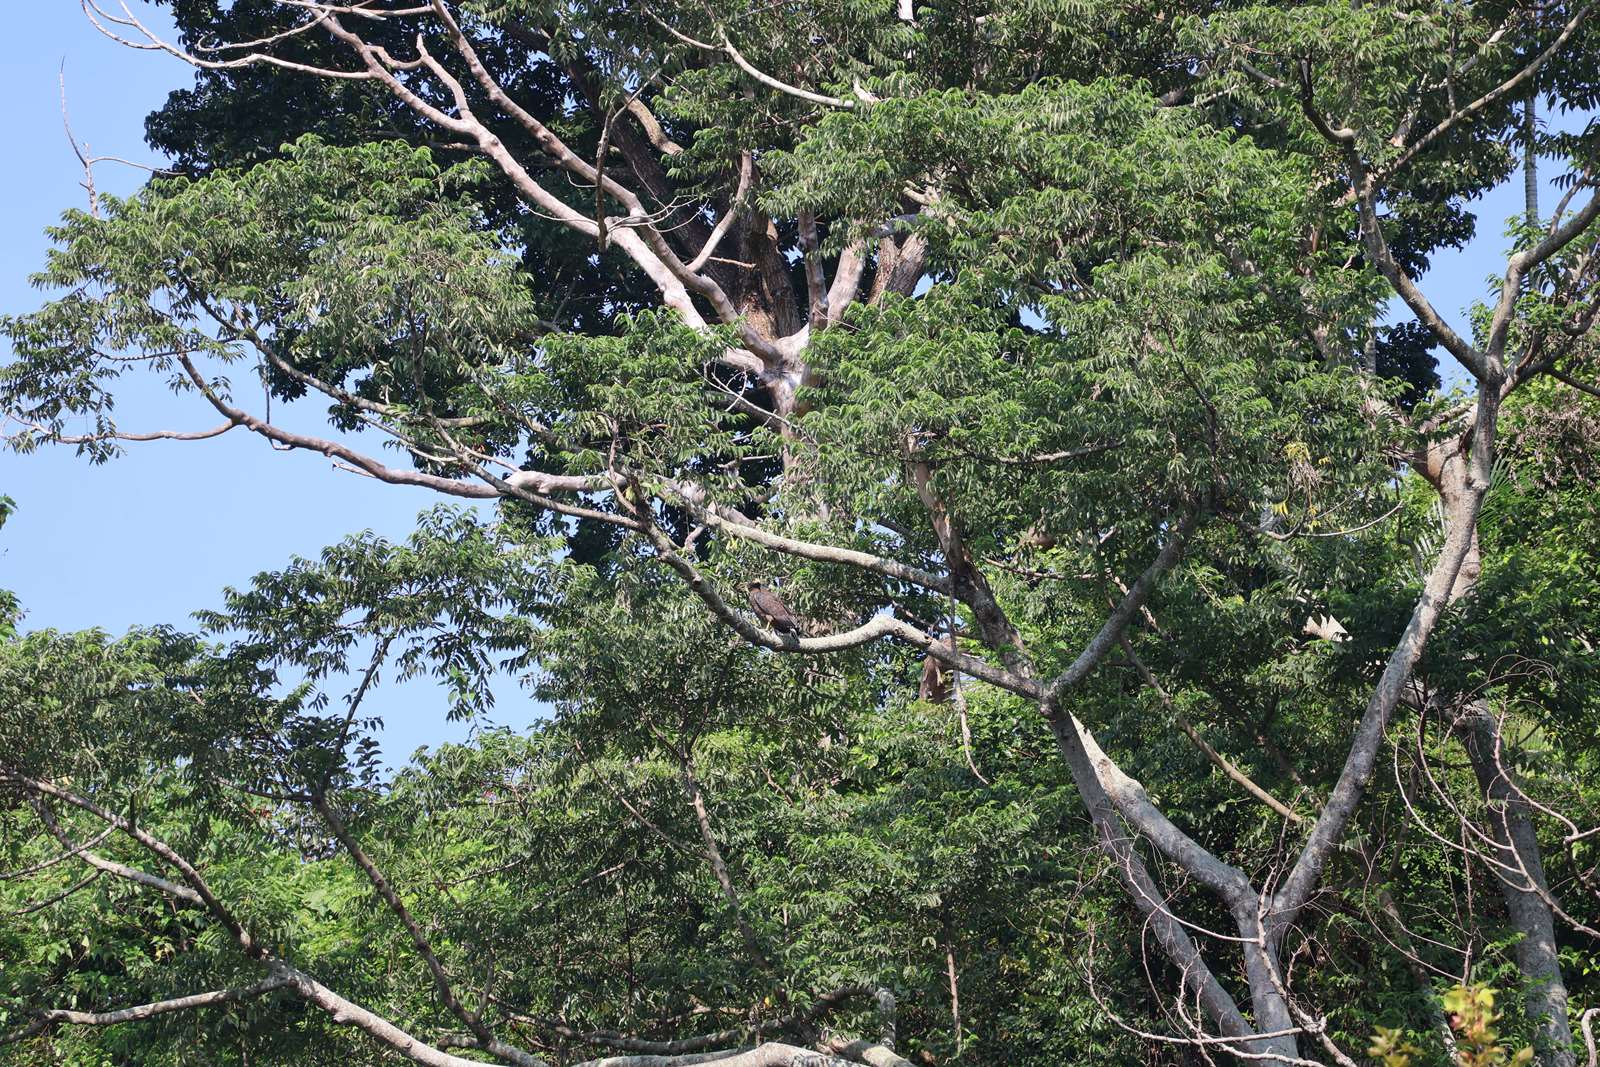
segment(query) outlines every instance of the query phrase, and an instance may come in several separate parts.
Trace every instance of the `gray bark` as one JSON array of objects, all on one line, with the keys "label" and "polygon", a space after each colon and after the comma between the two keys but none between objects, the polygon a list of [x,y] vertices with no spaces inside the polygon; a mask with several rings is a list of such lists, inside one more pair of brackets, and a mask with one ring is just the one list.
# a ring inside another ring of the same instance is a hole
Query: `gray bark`
[{"label": "gray bark", "polygon": [[733,1049],[681,1056],[627,1055],[585,1061],[576,1067],[685,1067],[692,1064],[715,1064],[719,1067],[859,1067],[859,1063],[796,1046],[777,1043],[770,1043],[748,1049]]},{"label": "gray bark", "polygon": [[1195,999],[1225,1037],[1248,1038],[1253,1032],[1229,993],[1219,983],[1187,931],[1167,907],[1164,894],[1158,889],[1135,849],[1130,835],[1124,830],[1073,718],[1058,714],[1050,719],[1050,725],[1088,812],[1102,851],[1112,860],[1118,878],[1138,911],[1143,915],[1163,952],[1180,971],[1183,990]]},{"label": "gray bark", "polygon": [[1477,541],[1476,525],[1493,464],[1498,398],[1492,390],[1481,388],[1469,443],[1463,437],[1452,442],[1447,462],[1460,470],[1460,493],[1447,501],[1448,535],[1406,627],[1389,658],[1356,731],[1343,768],[1306,843],[1275,898],[1271,934],[1292,923],[1320,883],[1323,869],[1348,827],[1370,781],[1390,718],[1401,698],[1433,628],[1449,602]]},{"label": "gray bark", "polygon": [[1474,707],[1465,728],[1466,748],[1489,811],[1487,830],[1499,847],[1490,866],[1500,890],[1512,925],[1522,936],[1512,949],[1513,957],[1526,984],[1525,1008],[1536,1029],[1536,1049],[1541,1067],[1574,1067],[1576,1060],[1567,1012],[1568,998],[1555,941],[1554,915],[1543,894],[1549,893],[1530,807],[1508,775],[1504,762],[1499,718],[1480,703]]},{"label": "gray bark", "polygon": [[[1525,1011],[1536,1026],[1537,1050],[1541,1067],[1573,1067],[1576,1061],[1567,1010],[1568,997],[1555,944],[1555,917],[1547,899],[1548,890],[1531,809],[1508,775],[1504,763],[1500,720],[1481,700],[1474,703],[1463,724],[1463,739],[1483,798],[1490,811],[1488,833],[1499,848],[1489,864],[1513,927],[1522,936],[1513,948],[1513,958],[1526,985]],[[1468,488],[1464,464],[1454,457],[1421,467],[1449,509],[1456,508]],[[1483,568],[1476,530],[1450,596],[1452,602],[1468,596],[1478,583]],[[1529,210],[1536,213],[1536,188],[1530,189]]]}]

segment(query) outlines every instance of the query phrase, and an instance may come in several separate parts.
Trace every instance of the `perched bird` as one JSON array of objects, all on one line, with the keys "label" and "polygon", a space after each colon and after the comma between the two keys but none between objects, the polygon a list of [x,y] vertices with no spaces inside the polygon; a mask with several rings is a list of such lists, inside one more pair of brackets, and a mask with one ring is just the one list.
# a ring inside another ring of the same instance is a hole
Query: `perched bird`
[{"label": "perched bird", "polygon": [[799,628],[796,619],[778,596],[761,581],[752,581],[746,584],[747,595],[751,606],[766,626],[782,634],[797,633]]}]

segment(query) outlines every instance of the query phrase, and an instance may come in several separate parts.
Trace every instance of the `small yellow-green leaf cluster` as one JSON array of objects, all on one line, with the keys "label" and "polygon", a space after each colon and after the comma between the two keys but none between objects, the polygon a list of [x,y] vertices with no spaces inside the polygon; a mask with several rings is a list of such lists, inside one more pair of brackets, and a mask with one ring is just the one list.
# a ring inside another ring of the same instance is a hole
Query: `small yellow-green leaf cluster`
[{"label": "small yellow-green leaf cluster", "polygon": [[1404,1038],[1404,1032],[1400,1028],[1377,1027],[1367,1053],[1382,1067],[1410,1067],[1413,1056],[1421,1054],[1421,1049]]},{"label": "small yellow-green leaf cluster", "polygon": [[[1534,1053],[1531,1047],[1525,1046],[1515,1051],[1500,1042],[1497,1026],[1502,1016],[1495,1008],[1496,991],[1486,984],[1456,985],[1442,996],[1442,1004],[1457,1038],[1456,1063],[1459,1067],[1525,1067],[1533,1062]],[[1399,1028],[1377,1027],[1367,1053],[1382,1067],[1411,1067],[1414,1056],[1422,1055],[1422,1050],[1405,1039]]]},{"label": "small yellow-green leaf cluster", "polygon": [[1499,1067],[1503,1065],[1524,1065],[1532,1062],[1534,1052],[1530,1046],[1514,1052],[1499,1043],[1497,1027],[1501,1015],[1494,1007],[1496,991],[1487,985],[1476,984],[1471,986],[1459,985],[1444,994],[1443,1003],[1459,1041],[1458,1059],[1461,1067]]}]

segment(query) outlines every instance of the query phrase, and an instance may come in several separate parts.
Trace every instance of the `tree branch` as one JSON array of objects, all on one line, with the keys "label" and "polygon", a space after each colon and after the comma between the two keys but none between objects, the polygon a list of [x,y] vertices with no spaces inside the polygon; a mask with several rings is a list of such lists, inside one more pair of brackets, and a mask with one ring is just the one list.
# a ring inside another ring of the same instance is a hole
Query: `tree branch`
[{"label": "tree branch", "polygon": [[792,1045],[769,1043],[752,1048],[715,1051],[678,1056],[626,1055],[584,1061],[573,1067],[686,1067],[693,1064],[715,1064],[719,1067],[858,1067],[855,1063]]},{"label": "tree branch", "polygon": [[519,1067],[543,1067],[542,1061],[528,1053],[499,1040],[478,1014],[468,1010],[457,997],[451,982],[425,934],[399,895],[332,807],[324,792],[314,795],[313,806],[334,836],[345,849],[407,931],[413,946],[427,968],[442,1002],[448,1010],[462,1020],[474,1035],[477,1047],[508,1060]]},{"label": "tree branch", "polygon": [[1374,264],[1420,321],[1459,362],[1480,381],[1488,381],[1492,372],[1490,361],[1443,319],[1417,284],[1394,258],[1383,234],[1374,202],[1376,184],[1365,171],[1353,147],[1346,154],[1356,181],[1360,236]]},{"label": "tree branch", "polygon": [[1161,579],[1180,559],[1187,540],[1199,523],[1199,510],[1186,511],[1170,529],[1166,541],[1151,563],[1132,585],[1110,614],[1100,629],[1065,671],[1052,681],[1043,693],[1042,702],[1049,707],[1055,707],[1066,690],[1086,677],[1118,641],[1135,615],[1148,599]]},{"label": "tree branch", "polygon": [[1481,389],[1473,425],[1466,490],[1450,509],[1448,537],[1402,634],[1388,660],[1360,722],[1340,774],[1300,854],[1275,896],[1273,922],[1280,927],[1292,922],[1318,884],[1325,863],[1341,839],[1371,777],[1385,729],[1438,618],[1449,602],[1452,587],[1473,543],[1477,520],[1493,460],[1493,440],[1498,400],[1489,389]]},{"label": "tree branch", "polygon": [[204,1007],[242,1002],[293,985],[291,978],[277,975],[245,987],[219,990],[153,1002],[111,1011],[91,1012],[63,1009],[52,1009],[40,1012],[34,1020],[22,1028],[0,1036],[0,1046],[17,1042],[46,1032],[60,1025],[92,1026],[96,1027],[143,1021],[164,1014]]},{"label": "tree branch", "polygon": [[[352,1025],[406,1058],[425,1067],[482,1067],[481,1061],[459,1058],[425,1043],[383,1017],[343,997],[285,961],[273,957],[220,900],[196,868],[165,843],[124,818],[71,791],[0,765],[0,782],[16,785],[37,797],[57,800],[79,809],[131,837],[152,854],[179,871],[188,887],[176,886],[163,879],[130,877],[129,869],[107,871],[154,888],[207,910],[219,921],[245,956],[264,964],[273,978],[281,978],[301,997],[326,1012],[337,1025]],[[518,1061],[519,1067],[548,1067],[540,1060],[531,1057]],[[499,1045],[490,1051],[497,1056],[506,1050]]]},{"label": "tree branch", "polygon": [[1578,381],[1563,373],[1552,368],[1546,371],[1550,376],[1574,389],[1591,396],[1600,398],[1600,387],[1592,386]]},{"label": "tree branch", "polygon": [[[122,879],[153,889],[196,906],[204,906],[204,901],[194,890],[161,877],[105,858],[73,842],[46,803],[40,801],[34,806],[38,817],[49,832],[68,849],[67,855],[75,855],[88,865]],[[109,825],[108,832],[119,828]]]},{"label": "tree branch", "polygon": [[692,759],[688,751],[680,754],[682,782],[697,824],[707,860],[731,910],[735,924],[748,951],[759,967],[770,975],[778,974],[762,944],[761,939],[745,914],[740,897],[713,830],[701,787],[692,770]]},{"label": "tree branch", "polygon": [[1421,136],[1399,156],[1375,173],[1379,186],[1407,165],[1423,150],[1463,121],[1469,119],[1516,90],[1535,75],[1541,67],[1567,43],[1595,8],[1594,0],[1590,0],[1577,9],[1553,41],[1527,64],[1508,79],[1465,106],[1454,110],[1426,133]]},{"label": "tree branch", "polygon": [[1286,820],[1296,824],[1304,823],[1305,818],[1274,797],[1224,756],[1207,743],[1134,650],[1125,632],[1121,638],[1121,645],[1125,654],[1145,683],[1153,692],[1179,728],[1203,754],[1231,780]]}]

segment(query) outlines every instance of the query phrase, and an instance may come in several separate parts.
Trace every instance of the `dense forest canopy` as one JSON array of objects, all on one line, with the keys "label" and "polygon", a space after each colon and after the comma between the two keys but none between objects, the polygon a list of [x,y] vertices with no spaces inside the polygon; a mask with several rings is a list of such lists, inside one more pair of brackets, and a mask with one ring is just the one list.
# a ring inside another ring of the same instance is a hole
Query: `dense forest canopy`
[{"label": "dense forest canopy", "polygon": [[[196,71],[146,127],[175,170],[62,218],[33,312],[0,319],[12,351],[0,392],[15,450],[67,445],[98,464],[149,441],[252,434],[434,502],[404,544],[357,533],[313,559],[277,560],[184,631],[24,632],[6,599],[0,666],[0,1062],[87,1064],[941,1065],[1590,1063],[1600,1000],[1600,359],[1596,352],[1599,127],[1571,121],[1600,99],[1600,20],[1591,1],[827,0],[749,4],[519,0],[167,0],[179,34],[166,40],[115,0],[84,0],[100,31]],[[387,771],[373,740],[388,680],[429,675],[443,683],[440,717],[484,714],[501,671],[555,710],[531,732],[489,731]],[[1463,333],[1447,312],[1472,298],[1419,283],[1433,255],[1506,224],[1506,257]],[[192,403],[192,425],[153,427],[117,395],[135,375],[153,375]],[[1509,222],[1474,212],[1482,192],[1521,176],[1526,209]],[[326,408],[322,437],[274,422],[272,400]]]}]

